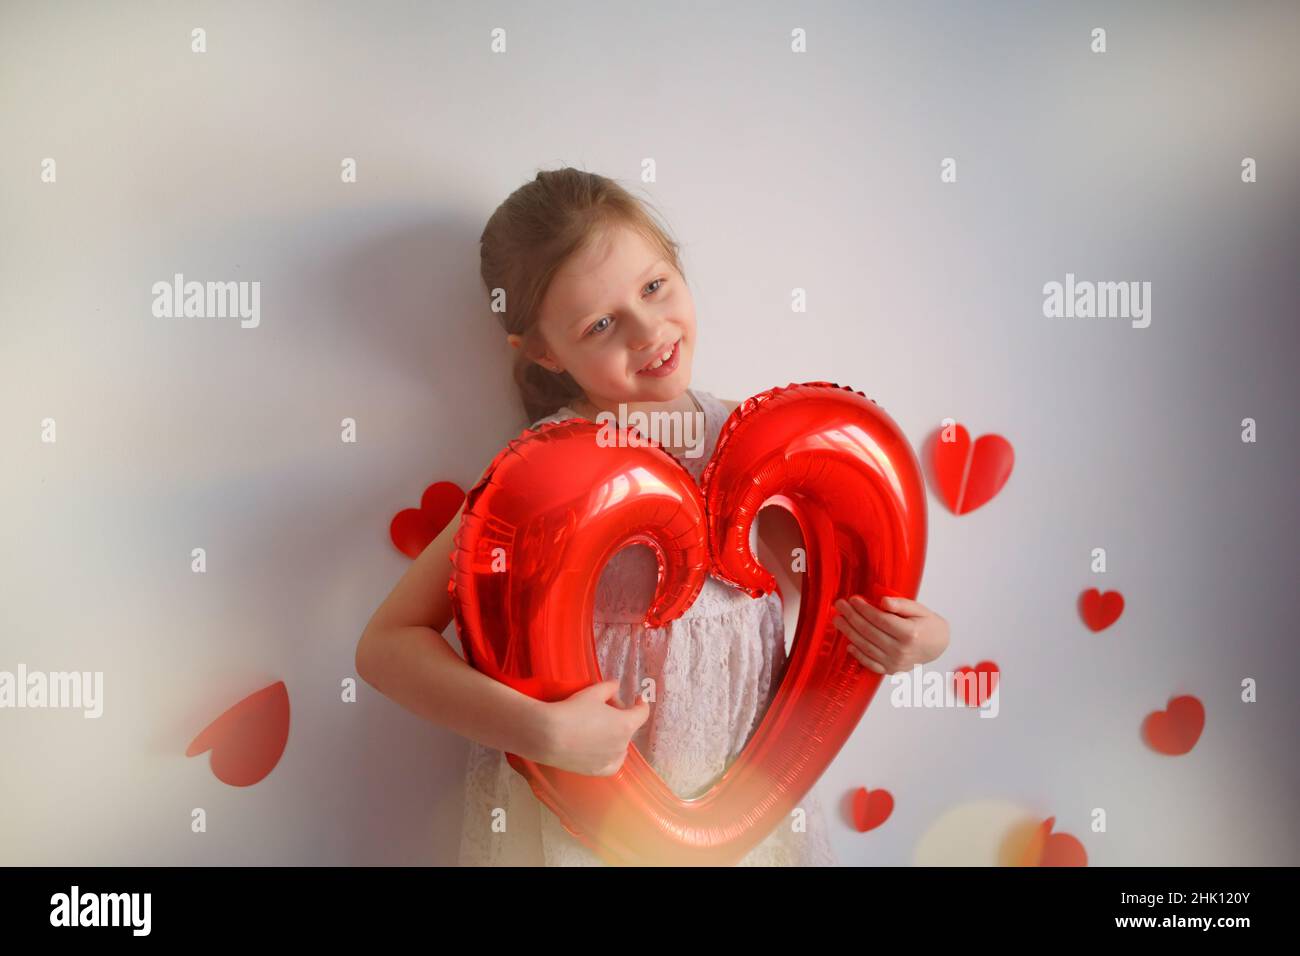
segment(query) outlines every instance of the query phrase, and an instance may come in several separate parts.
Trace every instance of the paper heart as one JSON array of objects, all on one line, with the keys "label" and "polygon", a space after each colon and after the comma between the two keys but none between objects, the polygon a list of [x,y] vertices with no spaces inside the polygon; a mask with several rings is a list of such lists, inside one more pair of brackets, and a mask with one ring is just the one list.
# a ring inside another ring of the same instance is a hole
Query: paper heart
[{"label": "paper heart", "polygon": [[455,515],[465,497],[465,492],[452,482],[440,481],[429,485],[424,491],[419,509],[408,508],[398,512],[390,523],[390,538],[399,551],[412,558],[417,558],[436,537]]},{"label": "paper heart", "polygon": [[1108,591],[1103,594],[1096,587],[1082,592],[1079,601],[1079,612],[1085,623],[1092,631],[1099,632],[1114,623],[1122,614],[1124,607],[1124,597],[1119,591]]},{"label": "paper heart", "polygon": [[959,667],[954,673],[954,688],[956,699],[968,706],[982,707],[996,690],[1000,674],[999,666],[991,661],[981,661],[973,668],[969,666]]},{"label": "paper heart", "polygon": [[1205,723],[1205,712],[1202,704],[1195,696],[1186,695],[1172,698],[1164,711],[1151,712],[1146,718],[1143,725],[1143,734],[1147,742],[1154,750],[1167,755],[1181,755],[1190,751],[1199,739]]},{"label": "paper heart", "polygon": [[1081,842],[1075,837],[1067,833],[1050,833],[1056,818],[1050,817],[1040,823],[1031,839],[1025,855],[1024,865],[1033,866],[1051,866],[1056,867],[1071,866],[1078,867],[1087,865],[1087,853]]},{"label": "paper heart", "polygon": [[974,510],[991,500],[1003,488],[1015,465],[1013,446],[1002,436],[994,434],[982,435],[972,446],[969,435],[964,426],[955,424],[952,441],[944,441],[942,433],[934,448],[933,464],[941,496],[955,514],[960,515]]},{"label": "paper heart", "polygon": [[277,764],[286,746],[290,716],[289,699],[285,683],[278,681],[232,705],[195,737],[186,750],[186,757],[194,757],[211,749],[210,768],[217,778],[232,786],[249,786],[262,780]]},{"label": "paper heart", "polygon": [[592,634],[596,584],[608,559],[631,542],[650,545],[659,562],[658,582],[644,623],[659,628],[691,607],[708,573],[754,597],[769,593],[776,582],[750,551],[750,533],[759,511],[769,503],[791,511],[803,532],[807,562],[797,632],[781,683],[744,749],[707,792],[687,801],[677,797],[633,745],[616,774],[593,777],[550,767],[511,753],[506,758],[569,831],[612,864],[732,865],[783,823],[839,751],[865,711],[882,678],[847,654],[847,638],[833,625],[835,598],[886,589],[912,599],[919,588],[926,538],[925,493],[916,456],[895,422],[861,393],[829,383],[816,382],[773,389],[744,401],[727,419],[698,487],[687,469],[660,448],[601,445],[602,428],[584,419],[547,423],[511,442],[470,492],[455,540],[450,593],[465,656],[477,669],[541,700],[556,701],[601,680]]},{"label": "paper heart", "polygon": [[895,803],[889,791],[880,789],[870,791],[864,787],[860,787],[853,793],[853,814],[854,826],[858,832],[866,832],[880,826],[891,814]]}]

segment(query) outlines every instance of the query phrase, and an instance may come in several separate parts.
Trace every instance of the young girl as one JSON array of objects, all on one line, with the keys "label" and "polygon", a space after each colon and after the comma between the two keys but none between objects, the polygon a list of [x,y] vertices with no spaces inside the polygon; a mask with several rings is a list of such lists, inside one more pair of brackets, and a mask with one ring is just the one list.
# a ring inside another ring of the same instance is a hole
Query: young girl
[{"label": "young girl", "polygon": [[[357,648],[356,664],[362,678],[406,708],[470,740],[460,858],[461,865],[601,865],[603,861],[568,832],[505,760],[506,751],[577,773],[615,774],[633,743],[671,789],[686,800],[706,792],[743,750],[780,683],[787,654],[782,603],[776,593],[755,600],[710,575],[690,609],[662,628],[647,630],[641,624],[656,584],[656,558],[647,546],[629,546],[610,559],[598,583],[593,633],[603,681],[556,702],[538,702],[470,668],[441,635],[453,618],[446,587],[459,513],[419,557],[373,616]],[[674,242],[634,196],[606,177],[569,168],[546,172],[513,193],[491,216],[481,238],[481,275],[516,353],[514,373],[531,425],[610,412],[675,412],[704,427],[673,433],[697,438],[692,446],[666,447],[698,482],[727,416],[737,403],[688,387],[697,338],[693,303]],[[898,599],[882,610],[846,594],[836,621],[855,660],[884,675],[936,658],[947,647],[947,622],[917,602]],[[748,853],[741,865],[835,865],[825,812],[815,787],[800,803],[800,809]],[[761,513],[756,536],[760,559],[777,576],[782,594],[800,593],[789,555],[800,543],[796,524],[779,508]]]}]

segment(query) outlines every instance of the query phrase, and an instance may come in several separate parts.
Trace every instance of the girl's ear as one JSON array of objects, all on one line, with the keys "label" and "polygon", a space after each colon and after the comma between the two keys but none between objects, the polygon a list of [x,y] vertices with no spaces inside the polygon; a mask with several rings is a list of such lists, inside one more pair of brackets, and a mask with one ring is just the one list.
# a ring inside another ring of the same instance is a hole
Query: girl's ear
[{"label": "girl's ear", "polygon": [[[540,356],[534,355],[529,356],[535,363],[540,365],[550,371],[556,373],[563,371],[550,355],[549,351]],[[522,338],[518,335],[510,332],[507,336],[508,343],[515,349],[522,349],[523,345]]]}]

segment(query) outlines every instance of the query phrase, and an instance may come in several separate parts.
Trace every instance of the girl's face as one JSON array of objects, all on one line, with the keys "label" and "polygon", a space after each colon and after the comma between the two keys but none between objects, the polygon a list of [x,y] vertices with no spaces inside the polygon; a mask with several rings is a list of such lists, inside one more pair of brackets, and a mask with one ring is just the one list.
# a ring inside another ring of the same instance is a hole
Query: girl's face
[{"label": "girl's face", "polygon": [[[614,409],[620,403],[666,403],[681,396],[689,383],[696,330],[693,300],[682,275],[633,229],[620,225],[612,227],[601,240],[574,256],[555,275],[539,310],[539,329],[546,353],[535,360],[552,371],[567,371],[583,389],[589,402],[600,408]],[[649,368],[669,356],[657,370]],[[518,336],[509,336],[518,347]]]}]

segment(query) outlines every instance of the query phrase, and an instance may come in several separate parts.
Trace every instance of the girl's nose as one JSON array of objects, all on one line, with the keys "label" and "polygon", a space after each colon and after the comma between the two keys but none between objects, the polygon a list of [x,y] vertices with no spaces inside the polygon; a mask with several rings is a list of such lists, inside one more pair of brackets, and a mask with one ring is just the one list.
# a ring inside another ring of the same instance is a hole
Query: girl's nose
[{"label": "girl's nose", "polygon": [[661,344],[664,337],[662,330],[663,323],[646,314],[633,312],[629,317],[629,348],[635,351],[646,350]]}]

